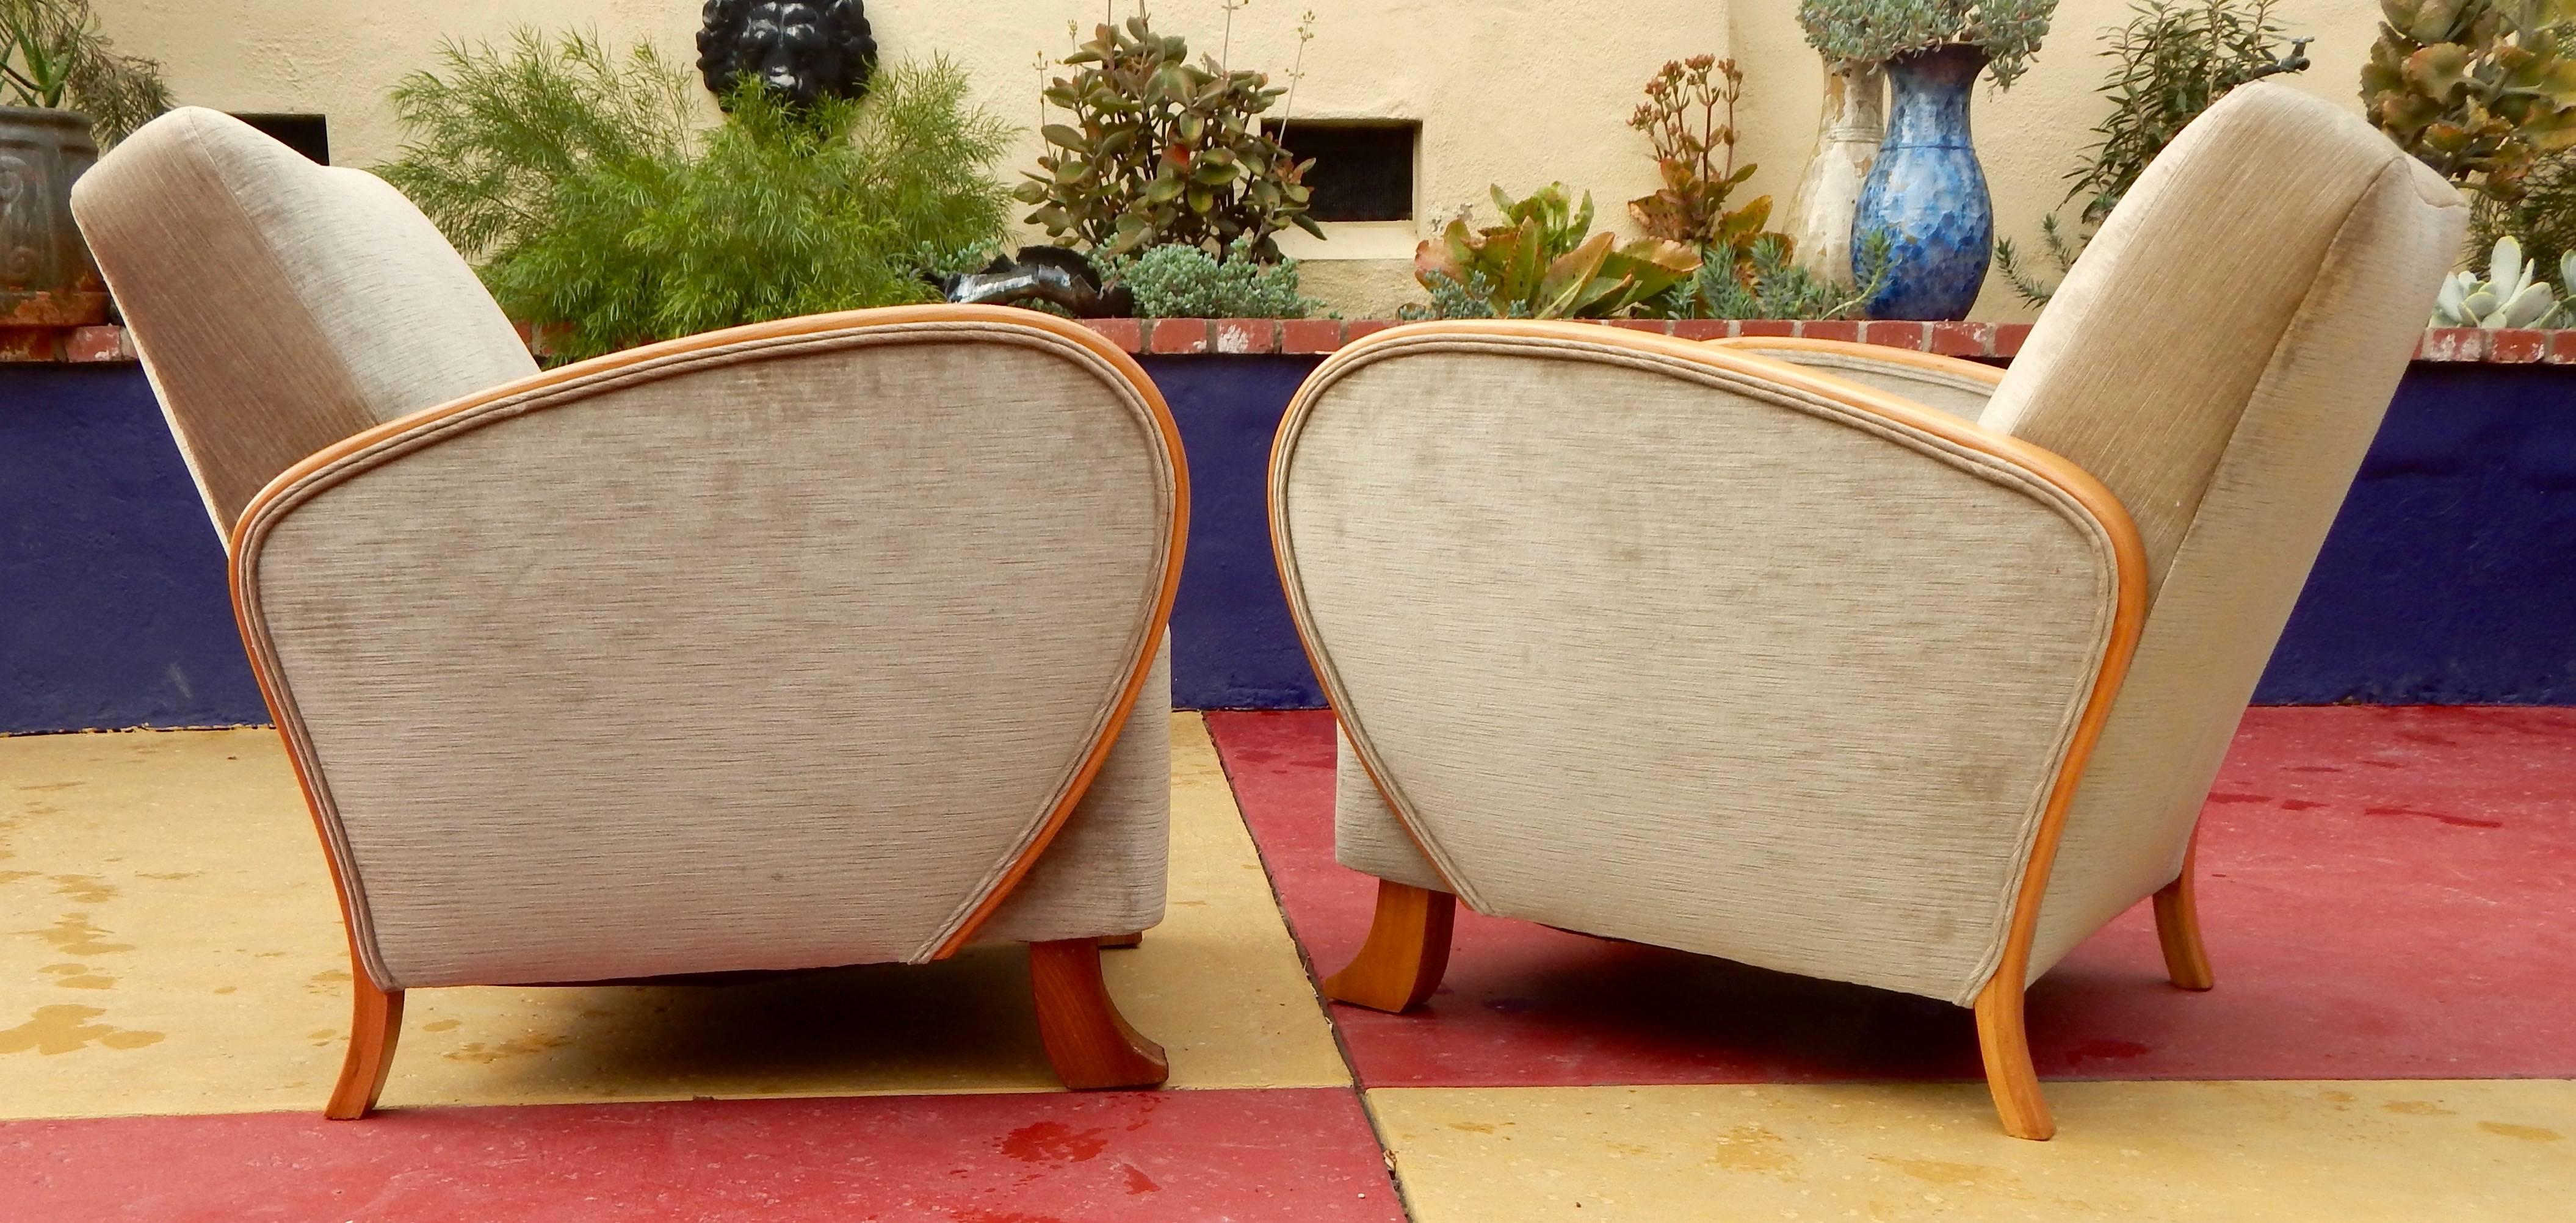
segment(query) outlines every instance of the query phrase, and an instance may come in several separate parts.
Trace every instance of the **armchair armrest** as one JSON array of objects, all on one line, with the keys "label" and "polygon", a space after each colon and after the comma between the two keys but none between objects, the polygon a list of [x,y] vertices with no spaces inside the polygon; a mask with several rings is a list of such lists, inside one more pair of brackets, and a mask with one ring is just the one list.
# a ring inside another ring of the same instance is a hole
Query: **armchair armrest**
[{"label": "armchair armrest", "polygon": [[1706,342],[1708,346],[1772,357],[1841,377],[1971,421],[1978,420],[2005,373],[1999,368],[1950,356],[1855,342],[1789,337],[1740,337]]},{"label": "armchair armrest", "polygon": [[1447,888],[1482,911],[1964,1002],[2025,961],[2056,837],[2145,617],[2145,561],[2131,518],[2099,481],[2049,451],[1861,384],[1753,353],[1580,324],[1485,320],[1399,327],[1355,342],[1319,367],[1284,419],[1272,465],[1273,533],[1293,615],[1364,773]]},{"label": "armchair armrest", "polygon": [[331,850],[360,958],[380,986],[583,980],[940,958],[966,943],[1031,868],[1098,774],[1152,669],[1177,582],[1187,516],[1187,478],[1170,412],[1136,364],[1079,325],[1007,308],[916,307],[794,319],[673,341],[541,373],[361,433],[297,463],[249,503],[230,541],[236,610],[256,670]]}]

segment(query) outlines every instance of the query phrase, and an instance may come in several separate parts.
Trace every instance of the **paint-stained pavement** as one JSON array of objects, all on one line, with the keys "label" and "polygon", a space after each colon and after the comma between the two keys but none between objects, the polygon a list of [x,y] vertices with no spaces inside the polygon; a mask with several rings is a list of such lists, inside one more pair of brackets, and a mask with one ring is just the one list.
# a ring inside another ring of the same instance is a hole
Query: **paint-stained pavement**
[{"label": "paint-stained pavement", "polygon": [[1463,914],[1448,984],[1419,1016],[1389,1017],[1318,1003],[1308,971],[1346,960],[1366,925],[1370,883],[1330,862],[1331,723],[1322,714],[1177,715],[1172,909],[1142,947],[1107,956],[1113,994],[1172,1053],[1173,1091],[1076,1095],[1055,1091],[1033,1033],[1019,955],[982,949],[942,966],[856,969],[731,986],[415,990],[382,1115],[356,1124],[319,1119],[348,1020],[345,946],[320,853],[273,733],[258,730],[0,738],[0,1220],[864,1219],[1044,1223],[1102,1220],[2098,1219],[2567,1220],[2576,1174],[2576,710],[2297,709],[2252,712],[2205,813],[2203,907],[2220,988],[2198,996],[2167,987],[2143,911],[2116,922],[2033,990],[2034,1047],[2063,1128],[2054,1143],[2015,1143],[1994,1129],[1965,1014],[1947,1006]]}]

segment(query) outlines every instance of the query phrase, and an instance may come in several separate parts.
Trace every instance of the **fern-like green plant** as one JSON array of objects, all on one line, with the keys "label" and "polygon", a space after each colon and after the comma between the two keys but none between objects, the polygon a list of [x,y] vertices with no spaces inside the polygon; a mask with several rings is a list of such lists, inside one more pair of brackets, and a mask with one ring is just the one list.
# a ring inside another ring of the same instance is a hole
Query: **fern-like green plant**
[{"label": "fern-like green plant", "polygon": [[399,161],[379,171],[408,192],[459,246],[481,257],[480,273],[505,312],[546,332],[552,356],[577,359],[652,340],[793,315],[933,299],[923,273],[979,263],[1007,232],[1007,192],[989,173],[1011,136],[1009,127],[971,105],[967,75],[945,59],[883,67],[867,97],[798,106],[748,81],[727,98],[728,118],[707,133],[691,129],[687,76],[645,48],[615,56],[594,38],[520,34],[508,48],[450,46],[442,74],[415,74],[397,93],[397,107],[415,134]]},{"label": "fern-like green plant", "polygon": [[1293,258],[1266,265],[1254,258],[1248,241],[1240,240],[1228,259],[1221,261],[1198,246],[1168,244],[1151,248],[1140,256],[1107,259],[1104,278],[1127,285],[1133,293],[1137,318],[1308,318],[1321,304],[1300,292],[1298,264]]},{"label": "fern-like green plant", "polygon": [[684,161],[696,153],[698,117],[690,74],[669,62],[649,43],[639,43],[622,55],[612,52],[594,33],[576,31],[556,38],[522,27],[505,44],[444,42],[436,69],[414,72],[397,83],[390,100],[407,136],[396,160],[373,169],[412,199],[468,258],[481,258],[532,237],[548,225],[557,191],[566,183],[609,167]]},{"label": "fern-like green plant", "polygon": [[[2126,25],[2112,29],[2102,55],[2113,63],[2097,90],[2111,102],[2111,111],[2094,130],[2097,139],[2067,176],[2072,185],[2062,205],[2082,201],[2075,226],[2066,226],[2053,214],[2042,218],[2042,255],[2062,278],[2089,239],[2147,167],[2188,124],[2234,89],[2261,78],[2308,69],[2307,38],[2291,38],[2274,17],[2274,0],[2138,0]],[[2056,289],[2008,237],[1995,246],[1996,271],[2028,305],[2044,306]]]},{"label": "fern-like green plant", "polygon": [[2112,111],[2093,131],[2098,138],[2074,173],[2068,200],[2083,199],[2080,220],[2093,226],[2103,222],[2155,157],[2195,118],[2236,88],[2267,76],[2303,71],[2311,65],[2305,49],[2311,38],[2290,38],[2273,15],[2274,0],[2143,0],[2133,5],[2132,20],[2112,32],[2104,54],[2114,65],[2098,89],[2111,101]]}]

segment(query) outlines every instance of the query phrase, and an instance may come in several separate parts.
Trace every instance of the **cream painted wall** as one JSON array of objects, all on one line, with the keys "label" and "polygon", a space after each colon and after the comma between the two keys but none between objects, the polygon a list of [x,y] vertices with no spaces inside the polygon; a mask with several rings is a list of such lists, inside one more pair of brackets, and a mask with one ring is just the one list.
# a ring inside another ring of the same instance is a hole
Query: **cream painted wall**
[{"label": "cream painted wall", "polygon": [[[1233,60],[1284,76],[1295,54],[1298,13],[1318,14],[1294,114],[1314,118],[1408,118],[1422,121],[1416,231],[1424,235],[1462,207],[1483,206],[1489,182],[1522,193],[1555,178],[1594,193],[1604,221],[1625,224],[1622,203],[1654,185],[1644,138],[1625,126],[1642,84],[1665,60],[1702,52],[1736,55],[1749,73],[1742,156],[1762,164],[1752,188],[1788,201],[1811,145],[1823,70],[1795,24],[1795,0],[1257,0],[1234,16]],[[228,110],[321,112],[329,117],[335,162],[363,166],[391,157],[401,139],[384,94],[404,73],[430,65],[441,38],[497,39],[517,24],[596,28],[620,44],[647,37],[684,62],[693,57],[699,5],[688,0],[555,0],[543,6],[486,0],[417,4],[356,0],[96,0],[105,27],[124,49],[163,60],[179,100]],[[2097,31],[2122,19],[2127,0],[2062,0],[2049,43],[2012,92],[1981,91],[1976,123],[2003,234],[2035,237],[2039,217],[2063,192],[2061,180],[2103,109],[2091,90],[2103,71]],[[1138,0],[876,0],[867,7],[881,45],[891,57],[945,53],[970,68],[987,106],[1027,130],[1008,164],[1014,174],[1036,157],[1038,57],[1068,51],[1067,22],[1096,23],[1111,2],[1123,17]],[[1404,258],[1415,235],[1398,226],[1357,227],[1292,252],[1312,260],[1309,288],[1355,318],[1417,297]],[[2319,39],[2301,87],[2347,102],[2376,22],[2374,0],[2280,0],[2285,20]],[[1162,0],[1151,5],[1159,28],[1189,36],[1195,49],[1216,51],[1225,19],[1219,0]],[[1978,317],[2024,317],[2007,291],[1990,284]]]}]

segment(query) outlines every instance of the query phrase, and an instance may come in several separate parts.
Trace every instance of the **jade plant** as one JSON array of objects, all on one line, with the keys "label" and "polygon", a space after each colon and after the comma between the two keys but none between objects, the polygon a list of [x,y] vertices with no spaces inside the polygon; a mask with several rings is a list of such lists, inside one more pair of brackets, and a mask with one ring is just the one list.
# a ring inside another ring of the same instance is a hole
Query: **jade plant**
[{"label": "jade plant", "polygon": [[1883,62],[1911,53],[1956,44],[1975,45],[1986,55],[1995,84],[2008,88],[2019,78],[2047,32],[2056,0],[1800,0],[1798,18],[1810,43],[1829,61]]},{"label": "jade plant", "polygon": [[1684,61],[1668,62],[1645,87],[1646,101],[1631,115],[1629,126],[1648,135],[1657,161],[1660,189],[1628,203],[1629,213],[1647,236],[1697,247],[1706,262],[1739,271],[1749,264],[1751,246],[1770,219],[1771,197],[1757,197],[1739,208],[1727,208],[1729,195],[1756,172],[1755,164],[1735,165],[1735,112],[1745,77],[1734,61],[1701,54]]},{"label": "jade plant", "polygon": [[2572,34],[2570,0],[2381,0],[2383,23],[2362,74],[2362,96],[2371,119],[2397,143],[2443,176],[2500,199],[2519,196],[2524,179],[2540,157],[2576,146],[2576,61],[2563,53],[2562,41]]},{"label": "jade plant", "polygon": [[1503,224],[1472,230],[1464,216],[1451,221],[1439,240],[1422,242],[1416,254],[1416,277],[1433,295],[1432,307],[1409,312],[1440,317],[1611,318],[1634,315],[1692,276],[1703,263],[1689,245],[1651,237],[1622,242],[1611,231],[1591,232],[1596,209],[1588,192],[1575,206],[1565,185],[1559,182],[1517,201],[1495,187],[1492,196],[1503,214]]},{"label": "jade plant", "polygon": [[1060,242],[1116,257],[1170,244],[1196,246],[1221,259],[1239,247],[1265,262],[1280,257],[1273,236],[1292,225],[1323,236],[1308,212],[1312,190],[1302,181],[1312,162],[1297,162],[1262,125],[1261,118],[1284,94],[1263,73],[1226,67],[1210,56],[1192,64],[1185,39],[1157,34],[1142,13],[1120,25],[1104,24],[1063,63],[1075,71],[1050,83],[1042,95],[1051,106],[1069,113],[1069,121],[1043,125],[1048,151],[1013,195],[1036,208],[1024,218]]},{"label": "jade plant", "polygon": [[[2535,264],[2524,257],[2518,241],[2506,236],[2494,244],[2486,277],[2467,270],[2457,271],[2442,284],[2431,325],[2439,327],[2468,327],[2489,329],[2546,327],[2561,318],[2563,307],[2551,285],[2536,274]],[[2576,285],[2576,254],[2563,256],[2559,268],[2562,285]]]}]

